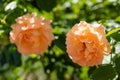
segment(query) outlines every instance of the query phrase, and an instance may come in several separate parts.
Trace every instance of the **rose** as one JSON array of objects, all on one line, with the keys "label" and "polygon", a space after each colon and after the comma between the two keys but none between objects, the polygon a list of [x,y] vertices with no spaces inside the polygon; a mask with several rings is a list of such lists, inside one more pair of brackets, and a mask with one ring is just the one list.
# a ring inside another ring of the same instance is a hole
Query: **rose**
[{"label": "rose", "polygon": [[105,36],[105,32],[104,27],[100,24],[96,24],[92,25],[87,23],[84,21],[83,21],[78,24],[74,25],[72,29],[67,33],[66,43],[67,47],[67,51],[70,57],[73,61],[74,62],[82,66],[92,66],[101,64],[102,60],[103,60],[103,56],[109,54],[110,52],[110,46]]},{"label": "rose", "polygon": [[12,31],[10,33],[10,41],[11,43],[15,43],[19,52],[23,54],[28,54],[35,53],[40,54],[44,52],[48,47],[48,45],[49,47],[51,43],[54,38],[54,35],[52,33],[52,29],[50,25],[51,21],[49,20],[43,19],[45,18],[40,18],[36,16],[33,14],[28,14],[24,15],[16,19],[16,24],[12,25]]}]

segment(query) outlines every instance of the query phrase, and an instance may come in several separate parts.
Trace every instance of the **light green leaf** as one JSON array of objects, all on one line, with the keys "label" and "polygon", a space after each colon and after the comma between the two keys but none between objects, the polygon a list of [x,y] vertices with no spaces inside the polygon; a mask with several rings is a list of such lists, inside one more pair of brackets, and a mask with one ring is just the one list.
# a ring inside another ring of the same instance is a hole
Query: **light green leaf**
[{"label": "light green leaf", "polygon": [[114,20],[120,22],[120,16],[119,16]]},{"label": "light green leaf", "polygon": [[114,33],[118,32],[119,30],[120,32],[120,28],[117,28],[112,30],[106,34],[107,37],[113,34]]}]

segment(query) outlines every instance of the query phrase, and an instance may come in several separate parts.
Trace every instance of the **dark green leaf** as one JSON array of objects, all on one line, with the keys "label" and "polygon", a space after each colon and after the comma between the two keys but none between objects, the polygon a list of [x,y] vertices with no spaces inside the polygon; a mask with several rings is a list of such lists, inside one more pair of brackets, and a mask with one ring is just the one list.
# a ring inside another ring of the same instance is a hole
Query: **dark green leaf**
[{"label": "dark green leaf", "polygon": [[115,64],[115,68],[116,70],[120,75],[120,55],[119,54],[115,56],[115,62],[114,60]]},{"label": "dark green leaf", "polygon": [[61,49],[64,51],[66,50],[65,39],[65,35],[60,35],[57,37],[59,38],[54,41],[55,45],[56,45]]},{"label": "dark green leaf", "polygon": [[106,66],[101,66],[94,71],[91,77],[92,77],[93,80],[111,80],[115,77],[116,73],[113,67],[111,66],[113,65],[104,65]]},{"label": "dark green leaf", "polygon": [[51,11],[56,5],[56,0],[36,0],[36,3],[39,9],[47,11]]}]

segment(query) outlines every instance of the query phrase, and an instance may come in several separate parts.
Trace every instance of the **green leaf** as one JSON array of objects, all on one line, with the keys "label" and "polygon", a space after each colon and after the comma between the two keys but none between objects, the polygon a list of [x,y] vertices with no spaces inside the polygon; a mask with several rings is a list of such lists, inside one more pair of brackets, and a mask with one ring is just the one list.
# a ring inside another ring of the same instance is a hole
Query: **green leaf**
[{"label": "green leaf", "polygon": [[120,16],[118,16],[115,20],[115,21],[120,22]]},{"label": "green leaf", "polygon": [[119,54],[115,56],[115,61],[114,59],[115,64],[115,68],[116,70],[120,75],[120,54]]},{"label": "green leaf", "polygon": [[64,51],[66,51],[65,39],[65,35],[60,35],[59,34],[58,39],[57,38],[54,42],[56,46],[57,46]]},{"label": "green leaf", "polygon": [[106,34],[107,37],[113,34],[114,33],[118,32],[119,30],[120,32],[120,28],[117,28],[112,30]]},{"label": "green leaf", "polygon": [[56,26],[53,30],[54,33],[57,34],[62,34],[61,28],[60,28]]},{"label": "green leaf", "polygon": [[35,7],[30,4],[27,4],[27,8],[29,13],[36,12],[38,16],[40,14],[39,10]]},{"label": "green leaf", "polygon": [[13,59],[12,63],[13,61],[13,65],[17,66],[21,66],[22,62],[21,61],[21,54],[16,51],[16,53],[15,51],[12,55],[11,53]]},{"label": "green leaf", "polygon": [[120,31],[119,31],[115,33],[110,36],[111,37],[115,40],[118,41],[120,41]]},{"label": "green leaf", "polygon": [[114,68],[113,69],[112,65],[103,65],[105,66],[101,66],[94,71],[91,77],[92,77],[93,80],[113,80],[113,79],[116,75]]},{"label": "green leaf", "polygon": [[58,0],[50,0],[52,1],[48,0],[36,0],[36,3],[39,9],[47,11],[51,11],[56,5],[56,1]]}]

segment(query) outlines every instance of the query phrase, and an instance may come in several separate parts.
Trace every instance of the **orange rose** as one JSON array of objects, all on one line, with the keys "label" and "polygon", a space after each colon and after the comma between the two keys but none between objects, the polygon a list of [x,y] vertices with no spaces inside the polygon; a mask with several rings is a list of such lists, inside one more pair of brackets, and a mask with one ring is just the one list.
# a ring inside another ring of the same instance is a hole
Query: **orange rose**
[{"label": "orange rose", "polygon": [[111,50],[110,49],[110,45],[107,40],[105,36],[105,32],[104,27],[100,24],[96,24],[92,25],[87,23],[84,21],[83,21],[78,24],[74,25],[72,29],[67,33],[66,43],[67,47],[67,51],[70,57],[73,61],[74,62],[82,66],[92,66],[96,65],[96,66],[102,63],[103,57],[105,55],[109,54]]},{"label": "orange rose", "polygon": [[50,20],[47,20],[43,18],[39,18],[37,17],[33,14],[28,14],[24,15],[16,19],[16,24],[12,25],[12,31],[10,33],[10,39],[11,43],[15,43],[19,52],[23,54],[28,54],[35,53],[40,54],[44,52],[48,47],[48,45],[49,47],[51,43],[54,38],[54,35],[52,33],[52,29],[50,23],[51,23]]}]

